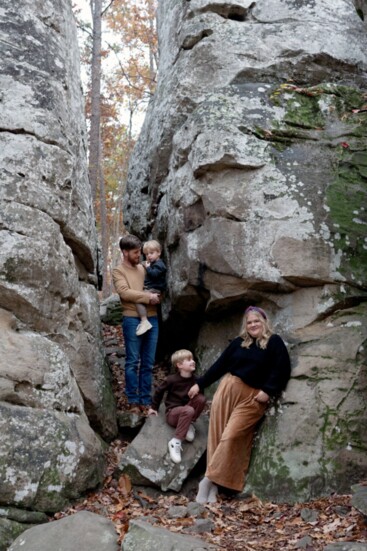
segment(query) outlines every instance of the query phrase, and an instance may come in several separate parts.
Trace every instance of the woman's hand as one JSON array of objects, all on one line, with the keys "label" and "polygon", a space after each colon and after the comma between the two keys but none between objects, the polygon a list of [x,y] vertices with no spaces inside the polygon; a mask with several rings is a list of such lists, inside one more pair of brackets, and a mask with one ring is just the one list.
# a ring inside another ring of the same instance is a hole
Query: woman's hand
[{"label": "woman's hand", "polygon": [[261,390],[260,390],[258,394],[254,397],[255,400],[261,403],[266,403],[269,401],[270,397],[267,393]]},{"label": "woman's hand", "polygon": [[189,389],[188,394],[189,398],[192,399],[198,394],[199,394],[200,390],[199,386],[200,385],[196,384]]}]

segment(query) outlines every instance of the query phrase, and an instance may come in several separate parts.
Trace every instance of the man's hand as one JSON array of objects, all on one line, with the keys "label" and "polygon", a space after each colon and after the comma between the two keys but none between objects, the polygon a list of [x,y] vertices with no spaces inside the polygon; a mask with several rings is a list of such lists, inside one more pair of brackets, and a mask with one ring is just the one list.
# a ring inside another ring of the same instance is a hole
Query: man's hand
[{"label": "man's hand", "polygon": [[268,394],[265,392],[261,390],[260,390],[258,394],[254,397],[255,400],[261,403],[266,403],[268,402],[270,398]]},{"label": "man's hand", "polygon": [[200,389],[198,384],[195,384],[189,389],[188,394],[189,398],[192,399],[197,395],[199,394],[200,390]]},{"label": "man's hand", "polygon": [[149,293],[149,303],[153,305],[161,303],[160,302],[160,295],[156,293]]},{"label": "man's hand", "polygon": [[157,416],[158,414],[159,413],[155,410],[151,408],[149,408],[147,414],[149,415],[147,416],[152,415],[153,415]]}]

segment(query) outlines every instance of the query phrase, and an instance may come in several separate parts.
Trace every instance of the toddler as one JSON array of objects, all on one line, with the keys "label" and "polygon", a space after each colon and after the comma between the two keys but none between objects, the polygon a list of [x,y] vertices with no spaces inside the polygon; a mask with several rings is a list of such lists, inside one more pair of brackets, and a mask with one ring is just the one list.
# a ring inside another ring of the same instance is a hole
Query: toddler
[{"label": "toddler", "polygon": [[[143,264],[146,270],[146,274],[144,282],[144,290],[148,290],[153,293],[161,294],[166,288],[166,268],[165,264],[161,259],[161,247],[158,241],[154,240],[146,242],[143,247],[143,252],[146,256],[146,260]],[[138,336],[142,335],[151,329],[152,326],[147,317],[146,304],[136,303],[136,309],[141,320],[136,330],[136,335]]]}]

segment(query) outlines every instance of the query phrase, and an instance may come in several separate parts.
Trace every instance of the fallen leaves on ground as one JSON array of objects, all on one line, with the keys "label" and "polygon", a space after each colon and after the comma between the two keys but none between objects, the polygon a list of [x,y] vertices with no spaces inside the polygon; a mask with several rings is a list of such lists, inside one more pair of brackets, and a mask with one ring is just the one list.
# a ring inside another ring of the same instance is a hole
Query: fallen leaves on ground
[{"label": "fallen leaves on ground", "polygon": [[[211,533],[197,534],[196,536],[227,551],[254,550],[294,550],[302,539],[308,537],[310,542],[303,547],[308,551],[321,551],[330,542],[354,541],[361,542],[367,540],[367,527],[362,517],[350,504],[350,495],[334,495],[327,498],[317,500],[307,503],[293,505],[264,502],[254,496],[246,499],[229,499],[221,496],[219,503],[205,506],[204,516],[211,519],[214,527]],[[176,533],[183,533],[195,523],[196,517],[169,518],[169,509],[173,506],[181,505],[186,506],[191,499],[181,495],[162,495],[154,499],[143,491],[132,489],[126,494],[128,484],[126,475],[123,483],[108,476],[100,491],[92,492],[83,500],[66,510],[55,515],[56,519],[82,510],[86,510],[107,517],[114,523],[120,544],[128,529],[130,519],[145,518],[155,526],[164,528]],[[318,512],[317,520],[309,523],[301,518],[302,509],[312,509]],[[111,447],[120,451],[124,444],[117,439]]]},{"label": "fallen leaves on ground", "polygon": [[[322,551],[326,545],[332,542],[354,541],[367,542],[367,526],[362,515],[352,507],[350,495],[332,495],[309,503],[281,504],[262,501],[255,496],[244,498],[229,498],[221,495],[218,503],[205,506],[202,518],[209,518],[213,523],[213,531],[194,535],[227,551],[258,551],[262,550],[281,551],[296,550],[300,545],[307,551]],[[89,493],[85,498],[67,509],[54,515],[56,519],[85,510],[107,517],[114,523],[120,544],[129,528],[130,519],[142,518],[172,532],[184,534],[195,524],[197,517],[170,518],[169,509],[174,506],[185,506],[194,499],[194,495],[184,496],[180,494],[157,494],[153,497],[148,492],[132,487],[129,477],[123,474],[117,479],[113,477],[120,458],[129,443],[128,439],[118,438],[111,443],[106,454],[107,463],[106,474],[103,485],[100,489]],[[121,369],[112,369],[116,396],[120,408],[125,402],[121,381]],[[167,366],[162,365],[155,368],[155,380],[163,378],[167,370]],[[119,328],[105,328],[111,339],[111,332],[120,343],[122,338]]]}]

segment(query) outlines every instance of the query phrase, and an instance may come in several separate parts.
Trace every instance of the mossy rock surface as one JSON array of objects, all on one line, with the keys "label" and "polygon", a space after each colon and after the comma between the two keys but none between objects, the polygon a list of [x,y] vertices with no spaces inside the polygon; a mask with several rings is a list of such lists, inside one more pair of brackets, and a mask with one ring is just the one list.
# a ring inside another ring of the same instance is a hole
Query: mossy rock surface
[{"label": "mossy rock surface", "polygon": [[[326,222],[330,233],[330,241],[336,253],[340,258],[339,270],[342,277],[360,287],[365,287],[367,283],[367,156],[367,113],[365,109],[366,99],[363,91],[347,86],[326,83],[313,87],[301,87],[285,83],[270,94],[270,101],[286,110],[282,120],[273,120],[271,132],[261,134],[274,145],[275,153],[275,162],[286,173],[286,164],[292,160],[298,162],[302,160],[303,178],[308,188],[303,195],[305,206],[317,198],[321,199],[320,206],[329,214],[323,217],[321,209],[315,205],[314,214],[316,225]],[[297,149],[301,152],[297,160]],[[307,167],[309,174],[304,172]],[[303,201],[299,194],[298,200]]]},{"label": "mossy rock surface", "polygon": [[12,542],[21,534],[26,530],[32,527],[32,524],[25,524],[12,520],[5,518],[0,518],[0,551],[7,551]]}]

